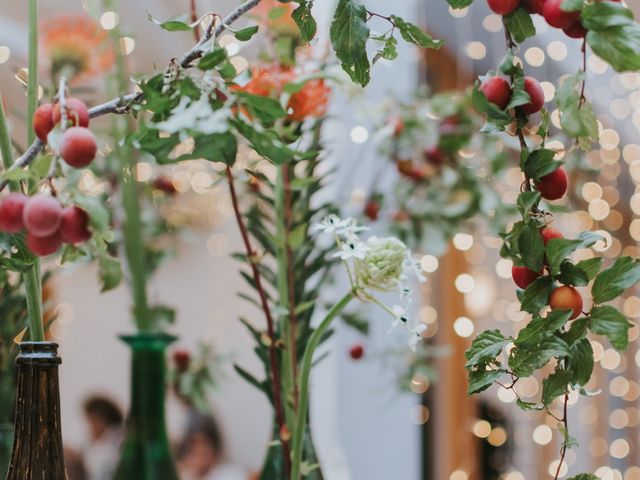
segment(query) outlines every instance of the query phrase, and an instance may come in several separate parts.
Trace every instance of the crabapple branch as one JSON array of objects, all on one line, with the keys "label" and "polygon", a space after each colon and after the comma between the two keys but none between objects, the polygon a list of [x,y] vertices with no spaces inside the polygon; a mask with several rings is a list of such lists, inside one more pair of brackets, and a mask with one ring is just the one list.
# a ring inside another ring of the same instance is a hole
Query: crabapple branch
[{"label": "crabapple branch", "polygon": [[[183,68],[189,68],[191,63],[195,60],[203,56],[204,52],[203,46],[210,40],[218,36],[226,29],[228,25],[232,24],[250,10],[259,4],[261,0],[247,0],[230,13],[229,15],[219,22],[214,22],[199,42],[188,52],[181,58],[180,65]],[[124,114],[128,113],[132,105],[142,100],[144,95],[141,92],[131,94],[118,97],[100,105],[94,107],[89,110],[89,114],[90,118],[96,118],[110,113],[119,114]],[[25,167],[31,164],[34,160],[45,148],[46,144],[37,138],[22,155],[16,159],[11,168],[11,170]],[[6,180],[0,183],[0,191],[7,187],[8,182]]]}]

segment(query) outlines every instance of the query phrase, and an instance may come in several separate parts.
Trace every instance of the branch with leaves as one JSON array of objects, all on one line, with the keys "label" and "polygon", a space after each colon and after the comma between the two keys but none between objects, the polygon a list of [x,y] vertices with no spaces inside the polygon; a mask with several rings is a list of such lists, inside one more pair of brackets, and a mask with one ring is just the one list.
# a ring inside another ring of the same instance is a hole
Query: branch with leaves
[{"label": "branch with leaves", "polygon": [[[583,232],[577,239],[566,239],[560,231],[550,226],[555,217],[550,210],[554,201],[563,198],[568,188],[567,175],[555,152],[545,146],[550,130],[549,113],[543,108],[544,94],[536,79],[526,76],[521,65],[514,61],[518,44],[536,33],[529,13],[523,6],[503,14],[507,54],[495,73],[491,72],[477,83],[473,95],[474,106],[488,118],[484,131],[501,131],[517,137],[521,147],[520,160],[523,182],[517,201],[520,219],[503,237],[502,257],[513,260],[512,273],[522,310],[532,316],[530,322],[514,337],[504,336],[498,329],[480,333],[466,353],[469,376],[469,394],[477,394],[496,384],[513,391],[519,379],[553,368],[553,372],[543,380],[541,399],[537,402],[526,402],[516,395],[518,406],[525,410],[545,410],[557,420],[563,439],[555,479],[560,477],[567,449],[575,443],[569,432],[567,409],[571,391],[589,395],[585,388],[592,376],[595,360],[588,335],[604,335],[616,350],[624,350],[629,343],[628,332],[632,325],[611,303],[640,280],[640,262],[629,257],[619,257],[609,266],[603,269],[603,258],[596,256],[577,262],[572,259],[574,252],[592,247],[605,239],[592,232]],[[567,0],[553,3],[566,18],[583,26],[587,44],[617,70],[637,69],[638,50],[633,51],[640,29],[625,6],[614,2],[590,2]],[[575,142],[570,153],[578,154],[578,149],[589,151],[598,137],[596,117],[585,95],[584,71],[567,78],[557,90],[554,102],[560,113],[561,132]],[[545,5],[544,16],[553,26],[560,27],[556,16]],[[585,312],[582,287],[588,287],[592,307]],[[531,116],[540,113],[539,127],[533,130],[529,127]],[[601,43],[605,35],[613,47],[604,52]],[[466,6],[472,2],[448,1],[454,7]],[[561,402],[560,415],[553,414],[556,399]],[[596,479],[592,474],[581,474],[573,479]],[[534,133],[541,139],[536,146],[533,137],[528,133]],[[619,55],[626,59],[622,66]]]}]

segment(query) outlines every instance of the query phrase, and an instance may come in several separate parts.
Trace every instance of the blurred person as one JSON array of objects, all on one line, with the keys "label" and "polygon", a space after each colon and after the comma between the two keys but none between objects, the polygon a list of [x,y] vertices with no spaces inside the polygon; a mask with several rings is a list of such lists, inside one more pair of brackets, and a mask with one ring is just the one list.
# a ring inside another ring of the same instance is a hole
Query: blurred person
[{"label": "blurred person", "polygon": [[248,476],[242,470],[227,463],[224,460],[222,435],[213,417],[195,414],[190,415],[190,420],[183,438],[178,448],[177,457],[179,474],[182,480],[247,480]]},{"label": "blurred person", "polygon": [[88,480],[111,480],[119,457],[119,452],[123,437],[123,415],[119,407],[109,398],[101,396],[93,396],[84,401],[84,411],[88,426],[90,439],[83,452],[84,462]]}]

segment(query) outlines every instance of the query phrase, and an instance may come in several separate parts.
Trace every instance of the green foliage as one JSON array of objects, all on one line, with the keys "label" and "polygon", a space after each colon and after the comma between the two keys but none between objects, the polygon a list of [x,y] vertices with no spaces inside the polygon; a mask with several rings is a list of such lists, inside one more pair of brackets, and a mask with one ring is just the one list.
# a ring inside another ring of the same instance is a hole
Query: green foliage
[{"label": "green foliage", "polygon": [[518,7],[514,12],[506,16],[505,19],[506,26],[516,42],[520,43],[535,35],[536,31],[530,14],[522,7]]},{"label": "green foliage", "polygon": [[613,67],[617,72],[640,70],[640,26],[634,21],[632,12],[623,3],[609,2],[596,2],[585,6],[581,13],[581,20],[583,24],[589,31],[587,35],[587,42],[594,52]]},{"label": "green foliage", "polygon": [[594,282],[592,289],[593,300],[595,304],[601,304],[613,300],[640,281],[640,261],[632,259],[631,257],[618,257],[612,266],[598,274]]},{"label": "green foliage", "polygon": [[584,80],[584,72],[579,72],[574,75],[566,78],[560,87],[556,90],[555,101],[560,112],[560,123],[562,130],[567,136],[577,139],[580,145],[585,145],[589,150],[592,143],[596,142],[599,134],[597,119],[591,105],[585,99],[581,98],[581,94],[579,90],[581,84]]},{"label": "green foliage", "polygon": [[629,341],[628,334],[628,330],[633,326],[626,318],[623,314],[613,307],[608,305],[594,307],[590,313],[590,328],[593,332],[607,337],[615,349],[620,350],[626,350]]},{"label": "green foliage", "polygon": [[461,9],[466,7],[472,4],[474,0],[447,0],[447,1],[452,8],[457,9]]},{"label": "green foliage", "polygon": [[370,30],[367,24],[367,12],[365,6],[358,0],[340,0],[336,9],[331,27],[331,41],[337,57],[341,61],[342,67],[349,75],[353,81],[363,86],[369,83],[370,77],[370,65],[366,50],[366,46],[369,38]]},{"label": "green foliage", "polygon": [[292,16],[299,28],[302,40],[305,42],[310,42],[315,37],[317,29],[317,23],[314,18],[311,11],[313,4],[313,0],[302,0],[298,2],[298,6],[293,12]]}]

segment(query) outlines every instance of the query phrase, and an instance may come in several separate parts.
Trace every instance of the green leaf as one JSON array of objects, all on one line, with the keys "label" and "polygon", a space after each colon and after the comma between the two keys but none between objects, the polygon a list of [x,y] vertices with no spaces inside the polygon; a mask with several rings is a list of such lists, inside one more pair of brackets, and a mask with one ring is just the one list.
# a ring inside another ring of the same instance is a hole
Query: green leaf
[{"label": "green leaf", "polygon": [[568,364],[567,369],[572,372],[572,384],[584,385],[589,382],[594,368],[594,356],[591,342],[585,338],[571,346],[571,354],[568,360]]},{"label": "green leaf", "polygon": [[505,373],[503,370],[474,370],[476,371],[469,372],[467,394],[470,396],[482,392],[488,388]]},{"label": "green leaf", "polygon": [[244,92],[238,92],[238,96],[241,100],[243,105],[247,107],[251,115],[258,118],[263,124],[271,124],[277,120],[286,117],[287,113],[277,100],[259,95],[255,95]]},{"label": "green leaf", "polygon": [[516,347],[511,350],[508,363],[512,371],[520,377],[526,377],[530,376],[537,370],[543,367],[554,357],[564,357],[570,355],[570,350],[568,345],[560,338],[551,334],[547,334],[542,336],[538,343]]},{"label": "green leaf", "polygon": [[588,31],[600,31],[608,29],[612,27],[628,25],[633,23],[633,15],[632,11],[621,3],[612,2],[595,2],[588,5],[581,11],[581,23]]},{"label": "green leaf", "polygon": [[303,41],[308,43],[315,37],[317,30],[317,23],[312,14],[311,10],[313,3],[305,0],[299,2],[299,6],[292,12],[292,17],[298,26]]},{"label": "green leaf", "polygon": [[565,11],[578,11],[582,10],[583,6],[584,6],[585,0],[563,0],[562,4],[561,4],[560,8]]},{"label": "green leaf", "polygon": [[436,40],[431,36],[415,25],[406,21],[400,17],[393,15],[391,17],[391,22],[398,28],[403,39],[410,43],[423,48],[429,48],[438,49],[445,43],[441,40]]},{"label": "green leaf", "polygon": [[530,402],[526,402],[519,399],[516,399],[516,405],[521,409],[525,411],[542,410],[543,406],[536,403]]},{"label": "green leaf", "polygon": [[223,48],[216,48],[211,52],[202,57],[198,63],[197,67],[201,70],[206,71],[214,68],[227,59],[227,51]]},{"label": "green leaf", "polygon": [[554,151],[542,148],[531,152],[526,159],[524,163],[524,171],[527,176],[537,181],[542,177],[551,173],[561,166],[562,163],[554,160],[555,153]]},{"label": "green leaf", "polygon": [[577,475],[568,479],[569,480],[599,480],[600,478],[593,474],[589,473],[584,473]]},{"label": "green leaf", "polygon": [[628,332],[632,325],[621,312],[611,306],[606,305],[594,307],[591,311],[590,316],[590,327],[591,331],[597,334],[602,335],[607,337],[616,350],[626,350],[629,341]]},{"label": "green leaf", "polygon": [[270,160],[277,165],[281,164],[295,157],[295,152],[288,148],[279,138],[276,133],[269,130],[258,130],[256,125],[255,127],[237,119],[230,121],[235,127],[241,135],[245,137],[250,143],[253,149],[260,155]]},{"label": "green leaf", "polygon": [[99,275],[102,282],[102,293],[111,290],[119,285],[122,279],[122,272],[120,264],[118,260],[106,254],[99,258]]},{"label": "green leaf", "polygon": [[177,20],[170,20],[159,24],[160,27],[168,31],[191,31],[192,29],[187,23]]},{"label": "green leaf", "polygon": [[586,337],[588,330],[588,320],[585,316],[572,322],[570,329],[562,335],[562,338],[571,346],[580,340]]},{"label": "green leaf", "polygon": [[503,336],[499,330],[489,330],[483,332],[474,339],[470,347],[465,353],[465,357],[467,361],[465,368],[469,368],[479,366],[483,366],[494,361],[497,356],[501,353],[503,349],[511,339]]},{"label": "green leaf", "polygon": [[603,257],[596,257],[581,261],[576,264],[576,267],[580,269],[586,273],[589,280],[590,281],[594,279],[600,270],[601,266],[603,262]]},{"label": "green leaf", "polygon": [[461,9],[466,7],[472,4],[474,0],[447,0],[448,4],[454,9]]},{"label": "green leaf", "polygon": [[592,287],[592,293],[594,304],[599,304],[613,300],[640,281],[640,262],[629,257],[625,256],[617,259],[612,266],[598,274]]},{"label": "green leaf", "polygon": [[526,92],[524,84],[524,77],[520,76],[513,81],[512,86],[512,95],[509,103],[506,108],[507,110],[521,106],[528,103],[532,100],[527,92]]},{"label": "green leaf", "polygon": [[591,105],[585,101],[581,101],[580,87],[584,77],[584,72],[579,72],[574,75],[567,77],[562,84],[557,90],[555,96],[555,101],[560,112],[560,121],[563,132],[568,136],[574,138],[580,138],[588,141],[592,143],[596,141],[598,137],[598,126],[596,116]]},{"label": "green leaf", "polygon": [[519,209],[523,216],[528,214],[534,206],[538,203],[541,198],[540,192],[534,191],[523,191],[518,197],[517,202]]},{"label": "green leaf", "polygon": [[537,226],[532,223],[528,223],[519,235],[518,240],[519,251],[526,267],[535,272],[539,272],[543,268],[545,247],[543,239]]},{"label": "green leaf", "polygon": [[558,277],[559,282],[565,285],[580,286],[586,286],[589,282],[589,278],[586,272],[581,269],[569,261],[564,261],[561,265],[560,270],[560,274]]},{"label": "green leaf", "polygon": [[526,312],[534,314],[539,312],[544,307],[548,305],[549,299],[554,283],[553,278],[546,276],[542,276],[533,281],[525,290],[521,297],[521,309]]},{"label": "green leaf", "polygon": [[88,214],[89,218],[89,224],[92,231],[103,234],[109,230],[110,226],[110,215],[108,210],[98,198],[78,194],[74,196],[74,203]]},{"label": "green leaf", "polygon": [[524,8],[518,7],[514,12],[504,17],[507,28],[517,43],[521,43],[528,38],[534,36],[536,32],[531,16]]},{"label": "green leaf", "polygon": [[265,383],[258,380],[251,374],[243,368],[236,364],[234,364],[234,369],[239,376],[259,390],[269,396],[270,394]]},{"label": "green leaf", "polygon": [[537,316],[525,327],[521,330],[514,342],[515,346],[532,345],[540,343],[543,338],[548,334],[558,331],[566,324],[572,312],[564,310],[553,310],[545,318]]},{"label": "green leaf", "polygon": [[587,42],[595,54],[607,62],[618,72],[635,71],[640,69],[640,26],[634,22],[630,24],[613,27],[599,31],[589,31],[587,35]]},{"label": "green leaf", "polygon": [[248,41],[258,32],[259,28],[258,26],[252,26],[245,28],[235,32],[235,38],[239,40],[240,41]]},{"label": "green leaf", "polygon": [[493,103],[489,102],[484,94],[479,89],[481,83],[477,81],[472,92],[472,102],[475,109],[480,113],[486,115],[491,122],[500,130],[504,130],[504,127],[512,122],[512,117],[506,112]]},{"label": "green leaf", "polygon": [[340,0],[334,15],[330,30],[331,41],[336,55],[341,62],[343,68],[356,83],[365,86],[369,81],[370,64],[366,52],[366,45],[369,38],[370,30],[366,22],[367,18],[366,8],[357,0]]},{"label": "green leaf", "polygon": [[578,239],[553,239],[548,242],[546,248],[546,255],[549,268],[554,276],[560,274],[560,266],[566,258],[578,249],[591,247],[593,245],[598,241],[602,240],[601,236],[592,232],[582,232]]},{"label": "green leaf", "polygon": [[566,392],[571,382],[572,372],[565,370],[557,370],[549,375],[543,382],[542,402],[546,406],[550,405],[554,400]]},{"label": "green leaf", "polygon": [[157,305],[149,308],[149,313],[152,321],[154,325],[159,326],[166,326],[175,323],[175,319],[176,315],[175,309],[167,306],[161,305]]}]

